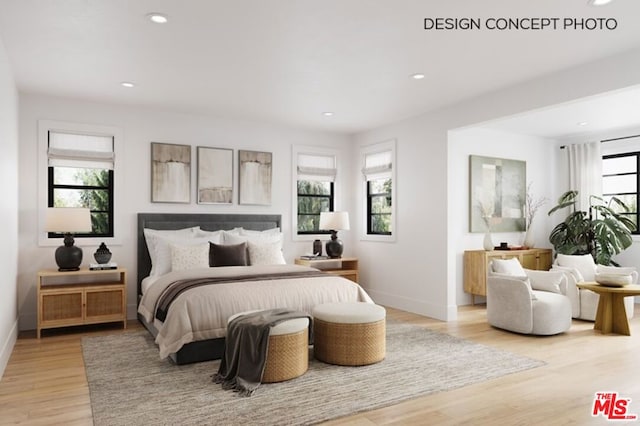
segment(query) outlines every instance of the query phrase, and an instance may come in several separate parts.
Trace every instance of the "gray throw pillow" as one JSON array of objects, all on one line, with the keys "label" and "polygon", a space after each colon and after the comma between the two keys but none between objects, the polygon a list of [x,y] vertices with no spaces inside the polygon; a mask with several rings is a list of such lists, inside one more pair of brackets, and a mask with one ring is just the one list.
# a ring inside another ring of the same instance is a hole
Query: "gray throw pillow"
[{"label": "gray throw pillow", "polygon": [[233,245],[223,245],[212,243],[210,241],[209,260],[209,264],[211,267],[230,266],[248,266],[247,243],[245,242]]}]

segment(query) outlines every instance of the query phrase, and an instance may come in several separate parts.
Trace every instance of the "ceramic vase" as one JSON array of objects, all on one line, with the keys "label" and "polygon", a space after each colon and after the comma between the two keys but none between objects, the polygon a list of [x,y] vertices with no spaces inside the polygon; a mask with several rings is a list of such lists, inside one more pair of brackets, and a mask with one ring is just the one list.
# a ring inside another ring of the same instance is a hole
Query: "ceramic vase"
[{"label": "ceramic vase", "polygon": [[531,225],[527,228],[527,229],[523,243],[524,246],[528,248],[533,248],[535,244],[534,237],[533,229]]},{"label": "ceramic vase", "polygon": [[96,252],[94,253],[94,257],[97,263],[102,264],[104,264],[109,263],[110,259],[111,259],[112,255],[110,251],[107,247],[104,242],[100,244],[100,245]]},{"label": "ceramic vase", "polygon": [[487,251],[494,250],[494,246],[491,233],[489,229],[487,229],[484,236],[483,243],[483,249]]}]

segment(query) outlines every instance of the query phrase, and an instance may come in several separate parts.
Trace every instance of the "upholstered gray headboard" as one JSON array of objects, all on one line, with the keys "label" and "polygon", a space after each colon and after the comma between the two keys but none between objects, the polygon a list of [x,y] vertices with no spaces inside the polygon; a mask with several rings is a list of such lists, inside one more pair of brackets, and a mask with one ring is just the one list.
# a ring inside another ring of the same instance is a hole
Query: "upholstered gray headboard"
[{"label": "upholstered gray headboard", "polygon": [[200,226],[204,230],[211,231],[232,229],[238,227],[259,231],[281,226],[281,215],[257,214],[196,214],[174,213],[138,213],[137,245],[137,294],[141,296],[141,280],[148,276],[151,269],[151,263],[144,235],[144,228],[163,230],[179,229],[196,226]]}]

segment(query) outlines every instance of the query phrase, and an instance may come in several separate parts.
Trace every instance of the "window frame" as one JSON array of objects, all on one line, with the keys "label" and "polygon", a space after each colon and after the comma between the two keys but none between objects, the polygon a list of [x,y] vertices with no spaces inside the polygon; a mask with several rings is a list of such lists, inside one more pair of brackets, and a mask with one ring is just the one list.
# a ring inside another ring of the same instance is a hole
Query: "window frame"
[{"label": "window frame", "polygon": [[111,196],[113,210],[112,215],[113,237],[92,235],[86,236],[82,234],[74,235],[77,246],[97,246],[103,242],[108,245],[122,245],[120,226],[122,222],[122,216],[117,206],[123,205],[124,191],[119,191],[118,188],[124,188],[122,181],[124,174],[123,140],[122,131],[119,127],[69,122],[53,120],[38,120],[38,210],[38,246],[47,247],[59,246],[62,242],[58,236],[52,236],[45,230],[46,212],[49,205],[49,174],[48,155],[49,131],[113,137],[114,163],[111,182],[113,189]]},{"label": "window frame", "polygon": [[636,213],[627,213],[624,215],[635,216],[637,226],[635,230],[630,233],[635,236],[640,236],[640,209],[638,205],[640,201],[640,151],[633,151],[631,152],[626,152],[602,155],[603,160],[612,158],[635,157],[636,167],[635,173],[624,173],[606,174],[602,173],[602,178],[614,176],[622,176],[635,175],[636,179],[636,192],[618,193],[602,193],[603,197],[613,197],[623,195],[636,195]]},{"label": "window frame", "polygon": [[303,154],[323,156],[331,156],[335,158],[336,174],[335,178],[332,183],[333,200],[331,204],[334,212],[338,210],[341,190],[340,155],[340,151],[335,148],[300,145],[292,145],[292,218],[292,231],[291,233],[293,241],[312,241],[330,235],[329,231],[308,232],[298,233],[298,155]]},{"label": "window frame", "polygon": [[[306,194],[300,194],[297,189],[299,180],[296,180],[296,190],[297,194],[296,199],[296,234],[300,236],[301,235],[330,235],[330,231],[326,230],[310,231],[299,231],[297,228],[297,217],[302,214],[297,209],[299,197],[308,197],[322,199],[329,198],[329,211],[335,211],[335,182],[330,181],[330,195]],[[311,214],[302,213],[308,216],[313,216]],[[313,180],[319,182],[325,182],[327,181]],[[318,213],[318,217],[321,215]]]},{"label": "window frame", "polygon": [[[362,183],[362,200],[361,231],[360,240],[365,241],[392,242],[397,241],[398,230],[397,225],[397,163],[396,140],[392,139],[387,141],[364,146],[360,147],[360,156],[361,170],[360,174]],[[369,194],[369,181],[364,173],[367,155],[386,151],[391,151],[391,163],[392,165],[390,173],[391,183],[391,233],[370,233],[370,210],[371,208]]]},{"label": "window frame", "polygon": [[[109,181],[107,186],[74,185],[66,184],[55,184],[55,166],[48,166],[48,207],[54,207],[54,194],[56,189],[94,190],[106,190],[108,194],[110,202],[106,211],[100,210],[90,210],[91,213],[99,212],[100,213],[107,213],[109,217],[109,227],[106,233],[102,234],[94,233],[74,233],[74,238],[112,238],[114,234],[114,222],[113,218],[114,208],[114,187],[113,183],[114,179],[114,170],[108,170]],[[64,238],[64,233],[48,232],[48,238]]]}]

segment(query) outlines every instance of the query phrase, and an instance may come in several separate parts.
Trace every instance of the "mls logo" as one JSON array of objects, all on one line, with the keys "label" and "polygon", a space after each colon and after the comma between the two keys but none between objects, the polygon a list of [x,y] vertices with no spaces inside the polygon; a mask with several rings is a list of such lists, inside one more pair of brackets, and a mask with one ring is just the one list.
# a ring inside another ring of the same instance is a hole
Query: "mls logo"
[{"label": "mls logo", "polygon": [[628,411],[631,400],[630,398],[623,398],[619,397],[617,392],[597,392],[595,395],[592,411],[592,416],[595,417],[601,415],[608,420],[635,420],[638,418],[637,414],[628,414]]}]

